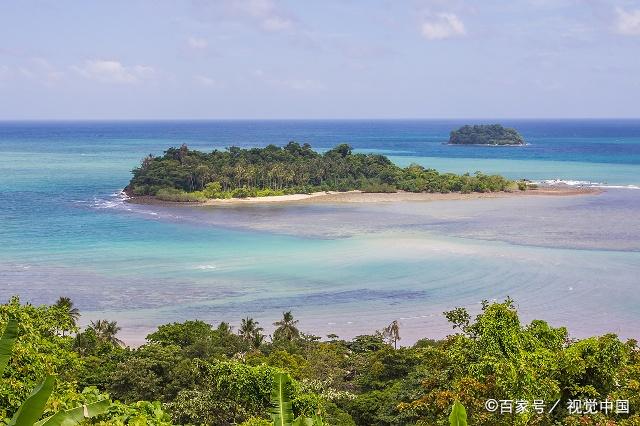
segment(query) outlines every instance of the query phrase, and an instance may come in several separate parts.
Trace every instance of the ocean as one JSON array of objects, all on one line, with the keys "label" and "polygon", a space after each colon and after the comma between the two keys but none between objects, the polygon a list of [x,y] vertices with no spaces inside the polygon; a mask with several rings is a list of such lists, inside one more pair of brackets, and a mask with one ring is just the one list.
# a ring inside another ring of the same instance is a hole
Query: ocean
[{"label": "ocean", "polygon": [[[640,120],[481,120],[517,128],[529,143],[523,147],[446,146],[449,131],[467,122],[450,120],[240,121],[0,122],[0,301],[18,294],[23,302],[52,303],[60,296],[70,296],[82,312],[81,325],[100,318],[117,320],[126,343],[142,344],[147,333],[159,324],[196,318],[215,323],[225,320],[236,326],[242,317],[253,316],[268,332],[283,311],[292,310],[304,331],[322,336],[332,332],[346,338],[380,329],[396,318],[401,322],[401,344],[409,344],[421,337],[442,337],[451,331],[441,312],[462,305],[477,313],[482,300],[515,299],[524,321],[544,319],[557,326],[567,326],[575,338],[615,331],[623,337],[640,337],[640,133]],[[414,162],[443,171],[499,173],[509,177],[600,187],[605,191],[597,196],[511,198],[366,205],[291,204],[212,207],[155,206],[126,204],[120,194],[130,177],[130,172],[145,155],[184,143],[195,149],[281,145],[293,140],[324,150],[348,142],[356,151],[383,153],[402,166]]]}]

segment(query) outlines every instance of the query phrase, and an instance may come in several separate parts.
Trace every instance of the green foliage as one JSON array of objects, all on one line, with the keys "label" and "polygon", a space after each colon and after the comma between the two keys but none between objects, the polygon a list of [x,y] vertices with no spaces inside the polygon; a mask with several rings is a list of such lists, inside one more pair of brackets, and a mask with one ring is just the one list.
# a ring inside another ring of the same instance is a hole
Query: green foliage
[{"label": "green foliage", "polygon": [[69,333],[75,330],[72,318],[65,316],[63,311],[54,306],[43,306],[21,305],[18,298],[12,298],[8,303],[0,305],[0,329],[4,329],[10,317],[18,320],[18,335],[14,342],[12,355],[4,371],[4,376],[0,383],[0,418],[6,418],[15,413],[20,405],[44,378],[50,375],[59,377],[58,383],[53,392],[44,414],[52,414],[50,407],[72,408],[77,395],[74,373],[81,368],[82,363],[78,355],[72,348],[73,338],[63,334]]},{"label": "green foliage", "polygon": [[[104,412],[111,403],[107,399],[72,409],[59,411],[53,415],[40,421],[37,421],[43,414],[54,388],[55,382],[54,376],[49,375],[39,384],[19,407],[9,422],[7,426],[70,426],[78,424],[84,420]],[[13,350],[13,345],[18,336],[18,321],[12,317],[8,322],[0,342],[3,357],[0,372],[0,380]],[[71,301],[64,301],[63,307],[71,317],[75,317]]]},{"label": "green foliage", "polygon": [[274,341],[292,341],[300,338],[300,332],[297,327],[298,320],[295,320],[290,310],[283,313],[283,319],[272,324],[277,327],[273,334]]},{"label": "green foliage", "polygon": [[187,321],[183,323],[176,323],[161,325],[158,330],[152,333],[147,336],[147,341],[160,344],[164,346],[175,345],[184,348],[188,347],[205,338],[210,336],[213,331],[211,325],[199,320]]},{"label": "green foliage", "polygon": [[9,318],[0,341],[0,378],[1,378],[8,363],[13,349],[14,344],[18,334],[18,321],[14,318]]},{"label": "green foliage", "polygon": [[51,416],[36,423],[34,426],[71,426],[82,422],[89,418],[97,416],[107,411],[111,405],[111,401],[106,399],[88,404],[72,409],[61,411]]},{"label": "green foliage", "polygon": [[156,402],[140,401],[129,404],[124,404],[116,401],[109,408],[106,413],[98,417],[90,423],[93,425],[100,426],[173,426],[170,415],[164,410],[160,402]]},{"label": "green foliage", "polygon": [[[69,410],[77,414],[79,409],[105,399],[105,391],[121,401],[110,406],[107,412],[84,423],[106,426],[142,425],[274,425],[268,418],[274,406],[283,407],[287,424],[356,426],[450,425],[449,412],[456,412],[455,419],[463,418],[454,401],[463,404],[470,423],[476,426],[631,425],[640,423],[640,352],[636,341],[623,342],[612,334],[577,340],[570,339],[567,330],[536,319],[523,325],[513,302],[483,303],[481,310],[472,314],[462,307],[445,313],[456,334],[441,340],[422,339],[410,347],[393,346],[400,334],[399,322],[384,331],[344,341],[333,335],[327,342],[301,332],[292,313],[287,311],[275,326],[282,329],[272,341],[263,338],[257,346],[254,336],[262,336],[260,325],[248,316],[235,329],[225,322],[216,327],[200,321],[166,324],[147,336],[147,343],[138,348],[121,348],[112,338],[110,322],[96,323],[72,337],[70,333],[69,308],[22,306],[16,298],[0,307],[0,325],[6,325],[9,317],[20,318],[13,356],[7,366],[0,390],[4,418],[14,415],[23,400],[48,373],[60,376],[45,407],[45,416]],[[631,414],[585,417],[567,414],[565,400],[586,398],[630,399]],[[488,412],[483,406],[487,399],[564,401],[552,414],[531,413],[506,416]],[[285,382],[280,393],[273,399],[274,384]],[[77,386],[96,385],[80,393]]]},{"label": "green foliage", "polygon": [[467,426],[467,416],[466,411],[464,407],[460,402],[456,400],[453,405],[449,418],[450,426]]},{"label": "green foliage", "polygon": [[361,191],[367,193],[393,193],[397,192],[397,188],[393,185],[386,183],[370,182],[366,182],[361,186]]},{"label": "green foliage", "polygon": [[294,419],[292,397],[291,399],[292,386],[292,382],[289,376],[284,373],[277,373],[274,378],[273,388],[271,392],[271,399],[272,407],[270,411],[274,426],[324,426],[323,418],[316,414],[309,417],[301,415]]},{"label": "green foliage", "polygon": [[273,426],[273,422],[259,417],[253,417],[249,419],[240,424],[240,426]]},{"label": "green foliage", "polygon": [[274,378],[274,382],[273,389],[271,393],[271,402],[273,406],[271,410],[271,416],[274,426],[291,426],[294,419],[290,393],[291,393],[291,383],[288,375],[281,373],[277,373]]},{"label": "green foliage", "polygon": [[457,130],[451,132],[449,142],[451,144],[469,144],[492,145],[523,145],[525,142],[522,136],[514,129],[510,128],[506,128],[498,124],[491,125],[466,125]]},{"label": "green foliage", "polygon": [[48,376],[41,384],[37,386],[15,413],[8,425],[9,426],[33,426],[43,414],[45,407],[54,387],[55,379],[53,376]]},{"label": "green foliage", "polygon": [[206,197],[200,192],[194,192],[188,193],[183,190],[174,188],[160,188],[155,194],[156,198],[163,201],[180,202],[201,202],[206,200]]},{"label": "green foliage", "polygon": [[283,147],[272,145],[263,148],[242,149],[234,146],[225,151],[215,150],[209,153],[190,150],[185,144],[178,148],[170,148],[160,157],[148,156],[139,167],[133,170],[133,176],[126,190],[133,195],[154,195],[160,200],[193,202],[213,199],[258,197],[331,190],[336,191],[361,190],[365,192],[395,192],[399,190],[414,192],[482,192],[510,190],[517,187],[516,183],[497,175],[489,176],[481,173],[460,175],[449,173],[441,174],[434,170],[415,165],[403,169],[395,165],[386,157],[378,154],[354,154],[350,146],[345,144],[339,145],[323,154],[313,151],[308,144],[300,145],[293,141]]}]

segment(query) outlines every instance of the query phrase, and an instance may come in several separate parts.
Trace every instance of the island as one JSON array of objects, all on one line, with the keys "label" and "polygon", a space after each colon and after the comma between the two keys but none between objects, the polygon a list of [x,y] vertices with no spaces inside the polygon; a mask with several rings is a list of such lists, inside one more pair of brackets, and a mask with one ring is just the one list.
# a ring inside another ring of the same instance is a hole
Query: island
[{"label": "island", "polygon": [[290,142],[284,146],[269,145],[263,148],[248,148],[231,147],[227,149],[204,152],[189,149],[185,144],[167,149],[162,156],[148,155],[133,172],[133,176],[124,191],[130,197],[152,197],[157,200],[179,202],[202,202],[213,199],[264,197],[334,191],[343,192],[356,190],[368,193],[389,193],[401,191],[416,193],[446,193],[457,192],[463,194],[526,190],[528,185],[523,181],[513,181],[499,175],[490,175],[479,172],[462,174],[444,173],[415,164],[403,168],[396,165],[386,156],[378,154],[354,153],[351,146],[343,143],[322,153],[312,149],[310,145]]},{"label": "island", "polygon": [[495,146],[518,145],[525,145],[525,141],[518,131],[512,128],[506,128],[499,124],[494,124],[490,125],[466,125],[450,133],[449,144],[454,145],[488,145]]}]

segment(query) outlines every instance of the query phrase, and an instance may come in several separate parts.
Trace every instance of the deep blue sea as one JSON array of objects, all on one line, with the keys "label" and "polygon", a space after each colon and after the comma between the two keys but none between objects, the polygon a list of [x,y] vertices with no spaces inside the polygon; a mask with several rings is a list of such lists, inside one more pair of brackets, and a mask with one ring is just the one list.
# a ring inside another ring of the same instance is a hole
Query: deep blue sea
[{"label": "deep blue sea", "polygon": [[[249,314],[267,328],[285,310],[292,309],[307,331],[321,335],[334,332],[347,337],[381,328],[394,319],[400,319],[406,344],[421,336],[438,337],[450,332],[441,315],[443,310],[462,305],[476,310],[481,300],[515,297],[525,320],[539,318],[569,327],[575,337],[611,331],[640,338],[640,189],[640,120],[611,120],[499,121],[520,131],[529,143],[523,147],[446,146],[449,131],[467,122],[461,121],[317,121],[41,122],[0,122],[0,301],[17,294],[25,301],[50,304],[60,295],[70,296],[83,311],[82,324],[99,317],[119,320],[126,341],[139,344],[149,330],[161,323],[195,318],[236,323]],[[285,204],[211,208],[140,206],[125,203],[118,193],[129,181],[130,171],[144,156],[183,143],[200,150],[285,144],[292,140],[309,143],[320,151],[341,143],[350,143],[357,151],[383,153],[402,166],[413,162],[444,171],[501,173],[509,177],[602,187],[605,192],[596,196],[511,198],[370,205]]]}]

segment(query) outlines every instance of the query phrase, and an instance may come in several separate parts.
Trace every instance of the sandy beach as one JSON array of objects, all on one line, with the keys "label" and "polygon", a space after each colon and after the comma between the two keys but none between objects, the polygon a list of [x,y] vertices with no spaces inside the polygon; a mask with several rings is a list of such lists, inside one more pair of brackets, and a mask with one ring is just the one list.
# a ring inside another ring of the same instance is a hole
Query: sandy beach
[{"label": "sandy beach", "polygon": [[417,193],[400,191],[395,193],[366,193],[358,191],[339,192],[335,191],[323,192],[316,192],[308,194],[296,194],[277,196],[256,197],[225,199],[212,199],[205,202],[176,202],[164,201],[148,196],[130,198],[126,201],[138,204],[160,204],[181,205],[214,206],[256,204],[281,203],[371,203],[414,202],[424,202],[454,200],[463,200],[495,198],[543,196],[570,196],[593,195],[601,193],[602,189],[589,187],[555,186],[547,186],[525,191],[476,193]]}]

